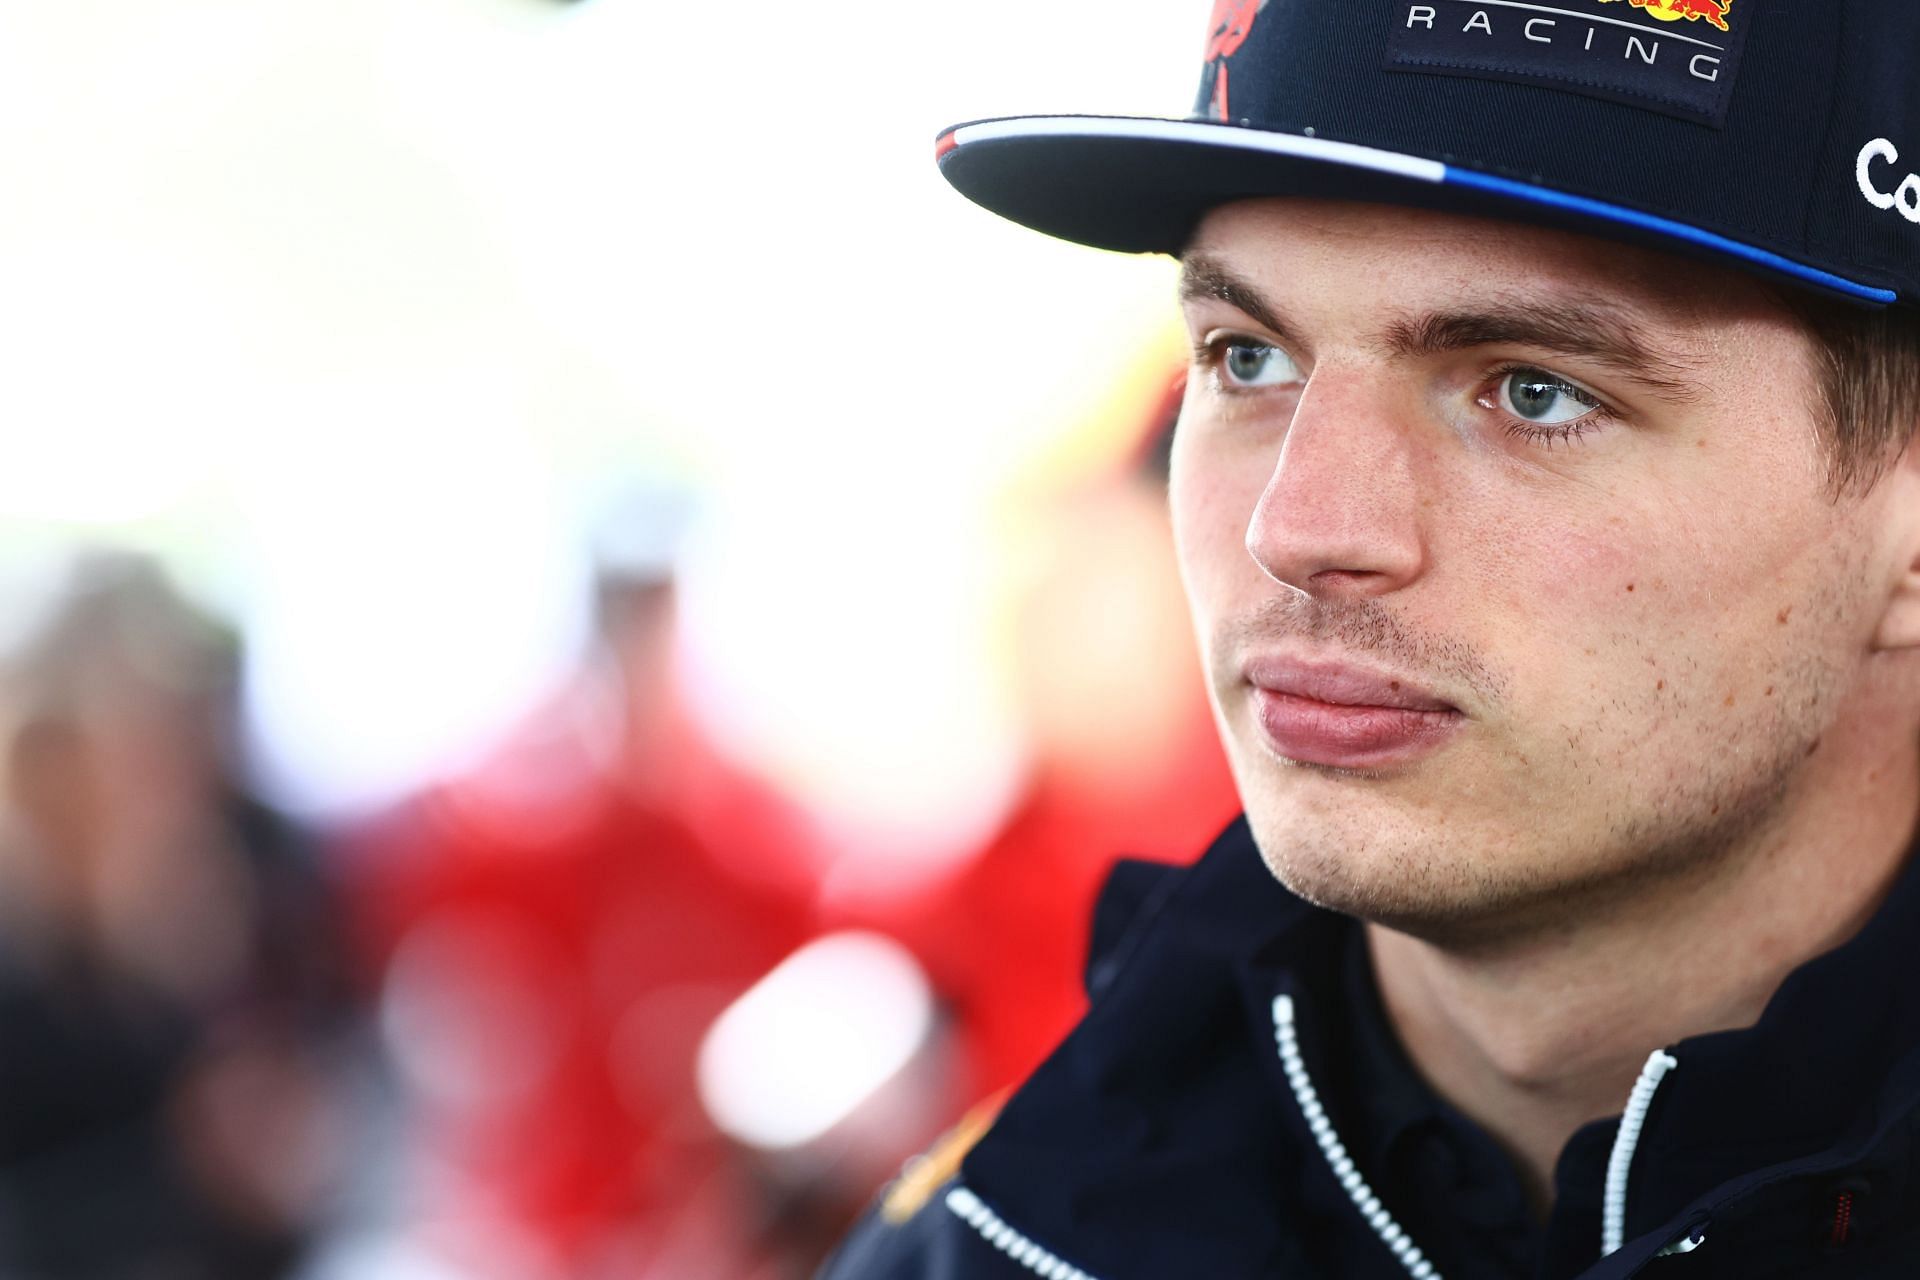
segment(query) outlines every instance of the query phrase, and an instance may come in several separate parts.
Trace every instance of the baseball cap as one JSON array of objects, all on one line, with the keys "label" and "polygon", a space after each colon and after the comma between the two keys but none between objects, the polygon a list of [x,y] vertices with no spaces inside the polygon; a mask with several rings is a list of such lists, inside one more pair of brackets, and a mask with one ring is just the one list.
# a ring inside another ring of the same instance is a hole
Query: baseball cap
[{"label": "baseball cap", "polygon": [[1178,254],[1205,211],[1233,199],[1294,195],[1363,200],[1498,217],[1604,236],[1731,265],[1871,306],[1920,304],[1920,1],[1904,0],[1215,0],[1194,112],[1183,118],[1056,115],[981,119],[942,131],[935,145],[941,172],[962,194],[1007,218],[1055,236],[1112,250]]}]

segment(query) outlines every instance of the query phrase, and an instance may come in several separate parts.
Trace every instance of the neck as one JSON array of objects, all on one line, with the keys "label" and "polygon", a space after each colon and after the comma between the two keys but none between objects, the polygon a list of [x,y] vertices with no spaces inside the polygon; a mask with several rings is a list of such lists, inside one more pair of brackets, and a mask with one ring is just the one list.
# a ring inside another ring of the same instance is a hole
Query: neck
[{"label": "neck", "polygon": [[1489,1132],[1515,1160],[1538,1213],[1550,1205],[1554,1162],[1575,1129],[1619,1112],[1649,1052],[1691,1036],[1751,1026],[1785,977],[1806,961],[1845,942],[1873,915],[1904,863],[1920,808],[1920,754],[1910,734],[1882,733],[1823,743],[1824,767],[1807,770],[1772,821],[1690,881],[1650,885],[1643,894],[1552,932],[1531,931],[1508,945],[1450,946],[1369,924],[1367,934],[1383,1005],[1412,1061],[1435,1089]]}]

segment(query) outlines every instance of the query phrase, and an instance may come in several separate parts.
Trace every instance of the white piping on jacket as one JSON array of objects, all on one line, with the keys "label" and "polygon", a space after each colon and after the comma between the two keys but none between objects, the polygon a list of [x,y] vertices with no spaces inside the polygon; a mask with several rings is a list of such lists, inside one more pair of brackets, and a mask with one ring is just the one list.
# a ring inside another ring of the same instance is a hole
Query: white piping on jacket
[{"label": "white piping on jacket", "polygon": [[947,1192],[944,1202],[947,1208],[981,1235],[985,1240],[1017,1263],[1047,1280],[1095,1280],[1092,1276],[1055,1255],[1008,1224],[973,1192],[963,1186],[956,1185]]},{"label": "white piping on jacket", "polygon": [[[1358,1212],[1415,1280],[1441,1280],[1440,1274],[1372,1191],[1334,1130],[1312,1084],[1299,1049],[1293,998],[1285,994],[1275,997],[1272,1008],[1279,1054],[1291,1089],[1318,1147]],[[1657,1050],[1648,1059],[1628,1099],[1610,1154],[1603,1207],[1602,1256],[1622,1248],[1628,1173],[1653,1096],[1665,1074],[1679,1064],[1673,1056]],[[1012,1227],[970,1189],[956,1183],[944,1196],[945,1207],[1011,1260],[1047,1280],[1096,1280],[1090,1275]],[[1704,1242],[1704,1232],[1684,1237],[1660,1250],[1658,1256],[1691,1252]]]},{"label": "white piping on jacket", "polygon": [[1307,1073],[1298,1047],[1292,996],[1280,995],[1274,999],[1273,1013],[1279,1052],[1293,1094],[1323,1155],[1363,1218],[1415,1280],[1440,1280],[1439,1273],[1415,1245],[1365,1181],[1333,1129]]},{"label": "white piping on jacket", "polygon": [[[1678,1065],[1677,1059],[1661,1050],[1655,1050],[1648,1058],[1631,1092],[1620,1121],[1608,1163],[1603,1205],[1601,1257],[1610,1255],[1622,1247],[1624,1241],[1626,1196],[1631,1163],[1654,1094],[1666,1073]],[[1674,1249],[1680,1253],[1697,1246],[1697,1242],[1685,1249]]]},{"label": "white piping on jacket", "polygon": [[[1344,1147],[1318,1099],[1299,1051],[1292,996],[1282,995],[1274,999],[1273,1012],[1279,1051],[1290,1087],[1316,1141],[1334,1173],[1364,1219],[1416,1280],[1440,1280],[1438,1273],[1371,1190]],[[1624,1236],[1625,1201],[1629,1168],[1655,1091],[1665,1074],[1679,1064],[1673,1056],[1657,1050],[1649,1058],[1630,1095],[1610,1155],[1603,1208],[1602,1256],[1620,1249]],[[1690,1252],[1705,1241],[1703,1232],[1683,1237],[1660,1250],[1657,1257]]]}]

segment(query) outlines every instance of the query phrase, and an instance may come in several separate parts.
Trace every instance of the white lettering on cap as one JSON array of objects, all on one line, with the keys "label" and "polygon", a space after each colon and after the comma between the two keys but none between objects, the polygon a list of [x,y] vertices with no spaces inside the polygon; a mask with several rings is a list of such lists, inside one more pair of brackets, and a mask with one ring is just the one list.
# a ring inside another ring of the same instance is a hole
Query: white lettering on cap
[{"label": "white lettering on cap", "polygon": [[1920,225],[1920,173],[1908,172],[1891,193],[1874,186],[1870,170],[1873,160],[1882,159],[1891,164],[1899,161],[1898,149],[1886,138],[1876,138],[1865,145],[1859,153],[1856,162],[1856,178],[1862,194],[1871,204],[1880,209],[1897,209],[1906,220]]},{"label": "white lettering on cap", "polygon": [[1898,152],[1889,139],[1876,138],[1865,145],[1858,154],[1856,162],[1856,179],[1862,195],[1871,204],[1880,209],[1889,209],[1894,206],[1895,198],[1892,194],[1879,191],[1873,184],[1870,174],[1870,165],[1875,158],[1884,159],[1891,163],[1898,160]]},{"label": "white lettering on cap", "polygon": [[1908,173],[1895,192],[1895,201],[1903,216],[1911,222],[1920,223],[1920,174]]},{"label": "white lettering on cap", "polygon": [[1865,145],[1858,154],[1856,161],[1856,179],[1863,197],[1872,205],[1883,210],[1896,209],[1909,222],[1920,224],[1920,173],[1908,172],[1891,193],[1874,186],[1871,171],[1873,160],[1884,160],[1891,164],[1899,162],[1898,150],[1889,139],[1876,138]]}]

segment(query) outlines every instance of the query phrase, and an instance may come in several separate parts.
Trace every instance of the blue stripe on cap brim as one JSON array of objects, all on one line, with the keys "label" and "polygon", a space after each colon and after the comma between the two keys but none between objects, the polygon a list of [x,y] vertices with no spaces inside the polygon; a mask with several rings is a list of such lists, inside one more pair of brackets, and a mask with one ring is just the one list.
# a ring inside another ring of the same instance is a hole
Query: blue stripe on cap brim
[{"label": "blue stripe on cap brim", "polygon": [[1089,139],[1166,143],[1318,163],[1409,181],[1432,188],[1456,188],[1632,232],[1635,237],[1669,241],[1869,304],[1888,305],[1900,300],[1895,291],[1854,280],[1723,235],[1639,210],[1381,148],[1212,121],[1096,116],[1028,116],[976,121],[944,131],[936,139],[936,156],[943,164],[970,146],[996,142]]},{"label": "blue stripe on cap brim", "polygon": [[1896,292],[1854,281],[1816,267],[1684,223],[1584,197],[1446,165],[1445,183],[1499,194],[1553,208],[1562,209],[1665,236],[1740,259],[1819,287],[1886,306],[1898,300]]}]

